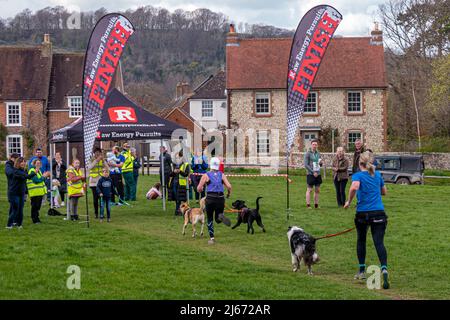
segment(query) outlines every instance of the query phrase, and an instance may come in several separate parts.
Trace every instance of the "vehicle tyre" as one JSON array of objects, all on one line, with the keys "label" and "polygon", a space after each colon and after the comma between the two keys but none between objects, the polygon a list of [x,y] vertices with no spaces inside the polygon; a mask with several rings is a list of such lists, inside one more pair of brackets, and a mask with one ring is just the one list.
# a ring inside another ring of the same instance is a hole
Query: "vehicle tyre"
[{"label": "vehicle tyre", "polygon": [[401,177],[403,178],[399,178],[396,182],[396,184],[407,185],[411,184],[410,183],[409,179],[407,178]]}]

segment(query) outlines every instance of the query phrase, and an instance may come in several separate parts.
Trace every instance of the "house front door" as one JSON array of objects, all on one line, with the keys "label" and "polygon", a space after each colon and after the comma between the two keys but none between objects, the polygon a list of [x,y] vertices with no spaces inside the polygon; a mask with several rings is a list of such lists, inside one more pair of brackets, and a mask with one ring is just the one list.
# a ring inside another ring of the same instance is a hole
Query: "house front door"
[{"label": "house front door", "polygon": [[311,141],[315,139],[318,139],[318,132],[317,132],[306,131],[302,133],[303,140],[303,144],[304,150],[309,150],[311,146]]}]

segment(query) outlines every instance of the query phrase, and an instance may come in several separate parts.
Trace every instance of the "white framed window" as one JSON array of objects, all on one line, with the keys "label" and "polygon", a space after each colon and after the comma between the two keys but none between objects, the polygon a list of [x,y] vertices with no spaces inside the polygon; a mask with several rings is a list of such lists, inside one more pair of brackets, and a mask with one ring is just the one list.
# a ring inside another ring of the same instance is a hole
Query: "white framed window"
[{"label": "white framed window", "polygon": [[307,97],[307,99],[305,103],[304,112],[306,114],[316,114],[318,113],[317,100],[317,92],[310,92]]},{"label": "white framed window", "polygon": [[347,150],[352,151],[356,150],[355,149],[355,141],[359,139],[359,140],[363,141],[362,138],[363,140],[362,132],[360,131],[355,131],[357,130],[348,132],[347,141]]},{"label": "white framed window", "polygon": [[268,131],[258,131],[257,134],[257,143],[256,147],[258,155],[267,156],[270,154],[270,136]]},{"label": "white framed window", "polygon": [[74,97],[68,97],[69,115],[70,118],[78,118],[82,116],[82,98],[81,96],[78,96]]},{"label": "white framed window", "polygon": [[22,126],[22,125],[21,102],[7,102],[6,105],[7,113],[6,118],[7,116],[7,126]]},{"label": "white framed window", "polygon": [[202,117],[213,117],[213,101],[208,100],[204,100],[203,102],[202,100]]},{"label": "white framed window", "polygon": [[348,91],[347,94],[347,111],[350,113],[362,113],[362,92],[358,91]]},{"label": "white framed window", "polygon": [[270,93],[264,92],[260,92],[255,94],[255,113],[258,115],[265,115],[270,114]]},{"label": "white framed window", "polygon": [[21,155],[22,157],[23,153],[23,139],[21,135],[8,135],[6,138],[7,159],[13,153],[17,153]]}]

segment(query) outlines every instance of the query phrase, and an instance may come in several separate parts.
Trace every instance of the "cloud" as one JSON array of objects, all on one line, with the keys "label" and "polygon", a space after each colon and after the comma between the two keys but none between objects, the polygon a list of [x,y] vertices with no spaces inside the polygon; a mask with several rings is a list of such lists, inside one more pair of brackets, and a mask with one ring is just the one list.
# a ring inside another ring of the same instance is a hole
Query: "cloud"
[{"label": "cloud", "polygon": [[[235,22],[240,22],[268,24],[289,29],[295,29],[302,16],[311,8],[316,5],[323,4],[323,0],[215,0],[120,0],[95,0],[0,0],[2,9],[0,14],[1,18],[11,17],[26,8],[36,11],[45,7],[58,5],[69,6],[77,6],[83,11],[95,10],[101,7],[105,7],[109,11],[125,10],[131,8],[135,8],[146,5],[167,8],[170,12],[176,9],[193,10],[199,8],[207,8],[213,11],[222,12]],[[328,0],[328,4],[334,6],[344,16],[343,21],[336,33],[347,36],[367,35],[375,18],[378,5],[386,0]]]}]

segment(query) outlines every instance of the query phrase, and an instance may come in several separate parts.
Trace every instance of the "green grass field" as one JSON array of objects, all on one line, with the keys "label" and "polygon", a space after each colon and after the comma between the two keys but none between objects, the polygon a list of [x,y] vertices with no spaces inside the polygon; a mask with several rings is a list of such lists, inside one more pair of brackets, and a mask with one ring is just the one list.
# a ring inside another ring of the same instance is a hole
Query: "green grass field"
[{"label": "green grass field", "polygon": [[[421,186],[406,186],[388,185],[389,195],[384,199],[389,221],[385,243],[387,248],[391,281],[391,290],[370,290],[362,283],[352,279],[357,268],[356,251],[356,234],[352,232],[342,236],[318,241],[318,250],[322,260],[314,268],[315,276],[308,276],[304,267],[297,274],[291,271],[290,253],[286,235],[287,227],[285,208],[285,180],[278,178],[230,178],[235,191],[228,203],[235,199],[245,199],[253,208],[256,196],[263,196],[261,211],[268,233],[262,233],[256,226],[254,235],[246,234],[246,225],[234,230],[222,225],[216,226],[216,245],[207,245],[207,237],[192,239],[189,228],[186,236],[181,236],[182,218],[173,216],[173,203],[169,203],[168,212],[163,212],[160,201],[151,202],[144,199],[144,194],[158,177],[154,176],[139,177],[139,201],[131,207],[113,207],[111,223],[92,221],[89,229],[83,224],[63,221],[61,217],[46,217],[47,205],[41,211],[42,225],[31,225],[29,203],[25,208],[23,230],[6,230],[7,210],[5,175],[0,175],[0,299],[450,299],[450,223],[449,204],[450,184],[443,182]],[[294,176],[291,186],[292,216],[288,224],[301,226],[309,233],[318,236],[339,231],[353,226],[354,209],[345,211],[336,207],[333,186],[330,178],[326,179],[322,189],[321,209],[307,211],[304,207],[305,177]],[[81,290],[67,290],[67,267],[76,264],[81,268]],[[373,245],[369,240],[367,264],[379,264]],[[85,212],[83,200],[80,213]],[[230,213],[233,223],[236,218]]]}]

